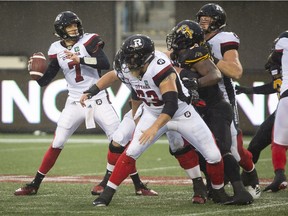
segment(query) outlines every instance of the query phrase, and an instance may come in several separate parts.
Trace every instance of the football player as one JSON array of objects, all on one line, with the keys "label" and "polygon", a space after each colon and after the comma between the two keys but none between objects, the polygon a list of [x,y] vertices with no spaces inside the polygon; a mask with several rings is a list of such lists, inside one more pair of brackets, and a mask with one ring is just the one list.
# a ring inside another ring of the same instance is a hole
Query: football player
[{"label": "football player", "polygon": [[[282,82],[282,74],[280,65],[275,64],[272,60],[270,55],[268,58],[268,62],[264,65],[267,72],[271,75],[272,81],[268,83],[264,84],[260,86],[251,87],[235,85],[236,92],[236,94],[262,94],[267,95],[275,93],[280,97],[280,89]],[[253,156],[253,161],[255,165],[257,163],[260,156],[261,151],[271,144],[272,140],[272,133],[275,119],[275,115],[276,111],[275,111],[270,115],[268,116],[258,129],[249,144],[247,149],[251,152]]]},{"label": "football player", "polygon": [[231,125],[232,143],[231,152],[244,170],[241,175],[244,185],[247,186],[248,191],[257,199],[260,195],[261,191],[259,185],[259,181],[256,169],[252,159],[252,155],[248,150],[243,147],[242,131],[239,127],[239,121],[237,105],[235,94],[234,84],[232,79],[237,79],[241,78],[243,71],[238,52],[240,42],[239,38],[235,33],[224,31],[226,24],[227,15],[223,8],[219,5],[214,3],[208,3],[201,7],[195,16],[198,22],[204,31],[205,35],[205,39],[211,48],[211,55],[213,56],[214,62],[222,73],[224,79],[218,84],[223,93],[225,100],[231,104],[233,111],[233,121]]},{"label": "football player", "polygon": [[[122,153],[108,182],[102,194],[92,203],[96,206],[107,206],[111,201],[118,187],[131,171],[135,165],[136,161],[146,149],[156,142],[161,135],[170,130],[177,131],[203,155],[207,162],[207,172],[211,179],[213,190],[213,198],[214,202],[223,203],[231,203],[231,198],[225,193],[224,186],[224,176],[223,163],[220,152],[216,144],[211,132],[203,120],[190,103],[188,91],[181,82],[168,57],[163,53],[155,50],[154,43],[148,36],[137,34],[127,38],[122,45],[117,57],[120,62],[120,67],[114,67],[115,70],[107,73],[81,97],[80,101],[85,107],[85,101],[111,85],[120,78],[122,82],[128,83],[133,90],[132,99],[132,104],[133,116],[137,118],[139,116],[132,141],[124,153]],[[210,69],[216,68],[210,60],[205,65]],[[143,106],[137,109],[143,100]],[[118,73],[122,74],[117,76]]]},{"label": "football player", "polygon": [[[110,169],[112,169],[120,155],[129,141],[132,131],[125,130],[125,134],[119,135],[121,128],[118,129],[120,121],[115,111],[110,102],[106,91],[102,91],[96,96],[86,101],[87,108],[84,109],[79,102],[82,93],[99,79],[101,74],[101,70],[109,69],[110,65],[107,57],[103,50],[104,42],[98,34],[90,33],[84,33],[82,22],[76,14],[70,11],[65,11],[57,15],[54,23],[55,33],[59,40],[51,44],[48,53],[50,61],[49,65],[43,77],[36,81],[42,87],[49,84],[61,69],[66,80],[68,91],[68,97],[64,108],[58,121],[54,138],[51,145],[45,154],[41,164],[32,182],[18,189],[13,193],[16,195],[32,195],[36,194],[44,177],[54,165],[66,142],[81,124],[85,121],[87,129],[95,127],[95,122],[101,127],[106,134],[110,142],[108,154],[108,164]],[[137,195],[158,195],[155,191],[149,189],[142,183],[136,170],[128,174],[133,174],[131,177],[133,181]],[[125,121],[123,121],[122,127],[125,127]]]},{"label": "football player", "polygon": [[273,81],[262,86],[249,88],[237,86],[238,93],[242,93],[269,94],[277,92],[278,93],[279,101],[276,111],[269,116],[261,125],[256,134],[250,143],[248,149],[250,148],[251,152],[255,154],[255,160],[257,161],[261,151],[268,145],[272,142],[272,160],[275,176],[273,182],[264,189],[264,191],[269,191],[276,192],[287,187],[287,181],[285,173],[286,157],[286,153],[288,146],[288,138],[287,134],[288,124],[283,119],[286,115],[285,109],[287,111],[288,103],[287,97],[288,95],[287,79],[288,75],[288,66],[287,62],[288,56],[288,31],[283,32],[275,39],[274,44],[265,67],[272,75]]},{"label": "football player", "polygon": [[208,74],[214,74],[208,71],[199,70],[193,65],[205,58],[210,58],[209,51],[205,44],[203,31],[197,22],[189,20],[184,20],[176,25],[167,36],[166,40],[168,49],[172,51],[170,55],[172,61],[181,66],[182,70],[179,72],[185,86],[192,91],[198,91],[199,96],[206,104],[199,106],[194,100],[194,105],[212,132],[222,155],[224,166],[224,172],[230,181],[234,191],[233,202],[236,204],[249,204],[253,202],[253,198],[246,190],[241,180],[239,164],[233,156],[231,152],[231,148],[232,142],[230,128],[233,116],[233,112],[231,106],[224,98],[222,92],[219,87],[218,83],[206,87],[199,84],[199,79],[209,79]]},{"label": "football player", "polygon": [[265,188],[265,192],[267,190],[277,191],[286,188],[287,186],[285,171],[286,161],[286,154],[288,146],[288,122],[282,119],[287,116],[288,100],[288,31],[285,31],[278,36],[275,40],[273,50],[272,48],[271,60],[282,68],[282,83],[280,89],[280,96],[279,101],[276,112],[275,119],[273,135],[272,150],[272,161],[274,169],[275,175],[273,182]]}]

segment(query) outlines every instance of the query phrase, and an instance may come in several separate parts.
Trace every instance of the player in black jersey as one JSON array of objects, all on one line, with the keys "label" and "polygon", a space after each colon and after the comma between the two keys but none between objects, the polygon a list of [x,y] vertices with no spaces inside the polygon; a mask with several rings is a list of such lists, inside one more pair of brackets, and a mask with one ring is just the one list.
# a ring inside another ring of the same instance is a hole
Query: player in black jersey
[{"label": "player in black jersey", "polygon": [[[225,31],[227,15],[223,8],[219,5],[214,3],[209,3],[202,6],[196,14],[196,18],[205,34],[205,39],[211,48],[211,55],[213,56],[214,62],[222,73],[223,77],[222,81],[218,83],[225,99],[232,106],[233,112],[233,121],[231,125],[232,145],[231,152],[243,169],[242,178],[244,184],[253,197],[256,198],[260,197],[261,191],[259,185],[259,181],[256,169],[252,159],[252,155],[248,150],[243,147],[242,131],[239,127],[239,118],[236,97],[233,80],[241,78],[243,70],[239,57],[238,48],[239,48],[240,40],[238,36],[233,32]],[[245,180],[249,179],[249,181]]]},{"label": "player in black jersey", "polygon": [[223,157],[224,165],[224,173],[229,179],[233,187],[234,193],[232,204],[249,204],[253,202],[253,198],[246,190],[241,179],[240,172],[240,168],[237,161],[230,152],[232,142],[230,128],[233,116],[233,111],[230,104],[226,102],[220,89],[217,83],[204,87],[199,84],[199,78],[209,80],[209,71],[199,71],[193,65],[205,58],[210,58],[208,47],[205,45],[204,38],[196,43],[195,38],[204,33],[198,23],[188,20],[184,20],[176,25],[167,36],[166,42],[169,50],[173,51],[170,55],[175,64],[181,66],[180,76],[185,86],[191,91],[198,91],[199,97],[205,102],[205,106],[197,107],[200,114],[214,135],[217,144]]}]

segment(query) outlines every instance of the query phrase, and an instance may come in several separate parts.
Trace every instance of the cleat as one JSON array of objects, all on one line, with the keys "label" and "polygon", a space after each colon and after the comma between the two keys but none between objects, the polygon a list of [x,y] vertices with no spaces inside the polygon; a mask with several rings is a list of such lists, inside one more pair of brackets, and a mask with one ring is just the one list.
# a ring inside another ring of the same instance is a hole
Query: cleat
[{"label": "cleat", "polygon": [[192,203],[197,204],[205,204],[207,200],[207,196],[206,198],[201,196],[202,195],[194,195],[192,199]]},{"label": "cleat", "polygon": [[91,191],[91,194],[94,195],[99,195],[104,191],[104,187],[103,186],[99,184],[99,185],[94,186]]},{"label": "cleat", "polygon": [[31,184],[25,184],[27,185],[18,189],[14,192],[14,195],[18,196],[23,195],[36,195],[39,188],[39,187],[36,186],[30,183]]},{"label": "cleat", "polygon": [[279,190],[283,190],[287,188],[287,184],[286,177],[284,173],[284,170],[280,170],[280,169],[275,171],[275,176],[273,182],[264,189],[263,191],[267,191],[278,192]]},{"label": "cleat", "polygon": [[247,205],[251,204],[254,200],[251,194],[247,191],[242,191],[242,192],[238,194],[233,197],[233,201],[229,204],[238,205]]},{"label": "cleat", "polygon": [[207,199],[207,195],[206,186],[205,186],[201,177],[193,179],[192,178],[193,184],[193,188],[194,194],[192,198],[192,203],[198,204],[202,204],[206,203]]},{"label": "cleat", "polygon": [[106,186],[104,190],[100,195],[100,196],[93,201],[93,205],[97,207],[103,207],[108,206],[112,199],[116,191],[116,190],[108,186]]},{"label": "cleat", "polygon": [[248,192],[252,195],[253,199],[258,199],[260,197],[261,193],[261,189],[259,185],[259,180],[257,172],[255,168],[254,169],[254,170],[250,172],[247,172],[243,170],[241,176],[242,181],[244,185]]},{"label": "cleat", "polygon": [[155,191],[151,189],[147,188],[147,184],[148,183],[144,184],[141,182],[139,187],[136,188],[136,185],[135,188],[135,194],[141,196],[158,196],[158,193]]},{"label": "cleat", "polygon": [[238,181],[234,181],[236,182],[231,183],[234,191],[233,201],[229,204],[236,205],[246,205],[251,204],[254,200],[251,194],[246,190],[244,185],[242,181],[240,180]]},{"label": "cleat", "polygon": [[261,189],[259,185],[254,186],[256,187],[248,186],[246,187],[247,191],[252,195],[253,199],[256,199],[260,198],[261,193]]},{"label": "cleat", "polygon": [[227,205],[233,204],[233,198],[231,197],[225,192],[224,187],[223,187],[219,189],[212,189],[212,199],[214,203],[222,204]]},{"label": "cleat", "polygon": [[103,199],[98,197],[99,198],[97,198],[93,201],[93,205],[97,207],[106,207],[108,205],[106,201],[106,200]]},{"label": "cleat", "polygon": [[112,172],[107,170],[105,175],[102,180],[99,184],[94,186],[91,191],[91,194],[94,195],[99,195],[103,192],[105,187],[106,187],[108,181],[112,173]]}]

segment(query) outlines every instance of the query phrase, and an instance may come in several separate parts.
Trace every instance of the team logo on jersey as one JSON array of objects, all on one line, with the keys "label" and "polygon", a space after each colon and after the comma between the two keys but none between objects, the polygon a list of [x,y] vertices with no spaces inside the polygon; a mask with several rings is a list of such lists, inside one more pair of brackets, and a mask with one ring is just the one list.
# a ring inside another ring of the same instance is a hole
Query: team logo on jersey
[{"label": "team logo on jersey", "polygon": [[159,59],[157,62],[158,65],[163,65],[165,62],[165,60],[163,59]]},{"label": "team logo on jersey", "polygon": [[102,100],[101,99],[97,99],[96,102],[97,105],[101,105],[102,104]]},{"label": "team logo on jersey", "polygon": [[184,116],[187,118],[191,117],[191,113],[192,112],[188,111],[184,113]]},{"label": "team logo on jersey", "polygon": [[74,52],[79,52],[80,50],[80,48],[78,46],[74,48]]},{"label": "team logo on jersey", "polygon": [[144,80],[145,88],[145,89],[149,89],[150,87],[147,80]]}]

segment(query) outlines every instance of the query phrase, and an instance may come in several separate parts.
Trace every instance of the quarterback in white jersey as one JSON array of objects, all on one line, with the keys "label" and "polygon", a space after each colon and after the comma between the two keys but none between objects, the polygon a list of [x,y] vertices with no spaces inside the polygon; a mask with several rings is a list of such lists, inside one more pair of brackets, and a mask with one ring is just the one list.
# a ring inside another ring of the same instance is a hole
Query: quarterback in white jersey
[{"label": "quarterback in white jersey", "polygon": [[251,191],[252,197],[256,190],[258,195],[253,198],[257,198],[260,193],[259,181],[256,169],[252,159],[252,155],[248,150],[243,147],[243,143],[242,132],[239,126],[238,108],[237,107],[236,96],[234,84],[232,79],[240,79],[243,73],[243,69],[239,57],[238,50],[240,41],[237,35],[232,32],[226,32],[222,29],[226,26],[226,13],[220,5],[214,3],[210,3],[201,7],[196,16],[199,23],[205,33],[205,39],[210,47],[214,62],[222,73],[223,75],[223,80],[218,84],[223,93],[225,100],[231,104],[234,112],[234,117],[231,126],[231,130],[232,142],[231,151],[233,155],[239,163],[239,165],[243,168],[242,179],[245,186],[252,188]]},{"label": "quarterback in white jersey", "polygon": [[[164,54],[154,50],[154,43],[149,37],[139,34],[128,37],[123,43],[117,57],[120,63],[115,70],[105,74],[95,85],[85,92],[80,101],[85,107],[85,101],[102,90],[108,87],[120,78],[124,82],[130,84],[133,90],[132,95],[133,102],[132,104],[133,116],[136,112],[136,107],[134,105],[140,100],[144,102],[143,108],[134,133],[132,141],[124,153],[122,153],[119,159],[103,193],[92,203],[96,206],[105,206],[109,205],[116,190],[120,184],[124,181],[135,165],[136,161],[146,149],[156,142],[158,138],[169,130],[178,132],[202,154],[206,160],[207,164],[207,171],[212,183],[213,191],[213,198],[215,202],[224,202],[223,198],[224,194],[223,163],[220,152],[216,145],[215,141],[211,132],[208,127],[187,99],[188,93],[181,82],[168,57]],[[232,201],[227,199],[227,202]]]},{"label": "quarterback in white jersey", "polygon": [[[54,165],[66,142],[81,124],[85,121],[87,129],[96,127],[95,122],[101,127],[106,134],[110,143],[108,153],[108,164],[111,172],[120,155],[119,153],[123,152],[131,136],[132,131],[126,130],[124,135],[121,128],[118,130],[120,119],[109,101],[107,93],[103,90],[96,96],[85,102],[88,107],[84,108],[79,103],[80,97],[84,91],[97,81],[100,78],[101,70],[109,69],[110,65],[107,57],[103,50],[104,42],[97,34],[84,33],[81,21],[77,15],[70,11],[64,11],[57,16],[54,23],[55,34],[61,39],[51,44],[48,53],[50,62],[44,75],[37,81],[40,86],[46,86],[51,82],[58,72],[62,70],[67,83],[68,95],[65,106],[58,120],[54,138],[51,145],[44,156],[40,167],[33,181],[25,186],[20,188],[15,191],[14,195],[32,195],[36,194],[44,177]],[[145,193],[151,196],[151,190],[146,187],[141,181],[135,168],[133,178],[132,179],[134,183],[136,195],[142,195]],[[90,193],[99,193],[99,190],[95,192],[94,187]],[[152,195],[158,195],[153,191]]]}]

